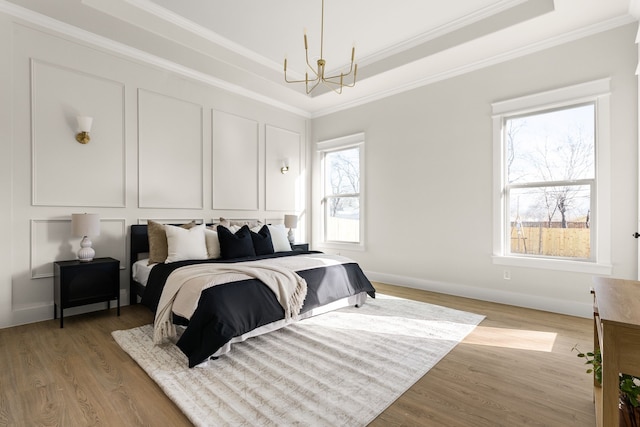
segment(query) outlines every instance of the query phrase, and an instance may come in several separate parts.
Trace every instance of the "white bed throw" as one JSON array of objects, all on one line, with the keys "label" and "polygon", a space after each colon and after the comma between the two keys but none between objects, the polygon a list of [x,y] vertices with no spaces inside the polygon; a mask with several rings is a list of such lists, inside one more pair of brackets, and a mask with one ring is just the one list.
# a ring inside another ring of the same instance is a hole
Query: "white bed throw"
[{"label": "white bed throw", "polygon": [[[303,305],[307,292],[307,285],[305,280],[292,270],[263,261],[252,261],[243,263],[225,264],[198,264],[179,268],[172,272],[167,279],[156,313],[154,324],[154,343],[159,344],[168,338],[175,338],[176,330],[172,318],[173,304],[179,291],[185,287],[189,287],[188,292],[199,294],[203,290],[216,285],[249,278],[254,278],[261,281],[272,290],[285,312],[285,320],[296,319]],[[187,308],[189,319],[195,307]]]}]

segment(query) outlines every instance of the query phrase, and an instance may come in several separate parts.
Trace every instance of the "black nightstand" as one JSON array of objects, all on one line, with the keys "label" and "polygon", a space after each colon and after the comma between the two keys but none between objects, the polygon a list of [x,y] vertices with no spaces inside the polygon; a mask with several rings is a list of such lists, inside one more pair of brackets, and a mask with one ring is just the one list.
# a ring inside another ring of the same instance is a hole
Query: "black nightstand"
[{"label": "black nightstand", "polygon": [[97,258],[89,262],[81,262],[77,260],[54,262],[54,319],[57,318],[58,306],[60,310],[60,327],[63,328],[63,309],[100,302],[107,302],[107,309],[109,309],[111,300],[117,300],[117,315],[120,316],[120,274],[119,269],[120,261],[109,257]]},{"label": "black nightstand", "polygon": [[307,243],[292,243],[291,246],[292,251],[308,251],[309,249],[309,244]]}]

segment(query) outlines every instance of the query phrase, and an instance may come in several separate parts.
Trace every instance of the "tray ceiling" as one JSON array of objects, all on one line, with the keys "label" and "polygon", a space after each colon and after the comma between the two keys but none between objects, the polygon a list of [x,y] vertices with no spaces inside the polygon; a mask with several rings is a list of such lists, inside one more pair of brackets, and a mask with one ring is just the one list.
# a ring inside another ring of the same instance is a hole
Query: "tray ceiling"
[{"label": "tray ceiling", "polygon": [[283,59],[288,58],[288,70],[297,78],[303,77],[305,72],[303,33],[307,32],[311,62],[319,57],[321,0],[188,0],[58,0],[54,3],[13,0],[12,3],[98,35],[117,44],[145,53],[145,57],[172,64],[177,71],[218,86],[313,117],[363,103],[522,55],[632,22],[636,19],[630,15],[637,0],[459,0],[448,2],[437,0],[405,0],[397,2],[378,0],[325,0],[324,54],[328,70],[335,71],[348,65],[352,46],[356,47],[358,82],[354,88],[346,89],[341,96],[325,90],[315,91],[310,97],[304,93],[304,85],[285,84],[283,77]]}]

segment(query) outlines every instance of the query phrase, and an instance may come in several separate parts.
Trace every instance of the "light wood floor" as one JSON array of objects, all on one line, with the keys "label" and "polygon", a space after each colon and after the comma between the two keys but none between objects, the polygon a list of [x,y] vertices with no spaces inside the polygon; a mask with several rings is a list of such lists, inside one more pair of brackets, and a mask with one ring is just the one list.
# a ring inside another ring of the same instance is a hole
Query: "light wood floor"
[{"label": "light wood floor", "polygon": [[[577,343],[583,351],[592,348],[592,324],[589,320],[375,283],[379,292],[483,314],[486,318],[479,327],[373,422],[370,426],[563,426],[595,426],[590,376],[584,372],[586,368],[570,349]],[[59,329],[59,323],[53,320],[0,330],[0,426],[134,426],[189,426],[189,421],[144,372],[111,338],[110,331],[130,328],[152,322],[153,315],[140,305],[123,307],[121,316],[117,317],[114,310],[97,312],[65,318],[65,329]]]}]

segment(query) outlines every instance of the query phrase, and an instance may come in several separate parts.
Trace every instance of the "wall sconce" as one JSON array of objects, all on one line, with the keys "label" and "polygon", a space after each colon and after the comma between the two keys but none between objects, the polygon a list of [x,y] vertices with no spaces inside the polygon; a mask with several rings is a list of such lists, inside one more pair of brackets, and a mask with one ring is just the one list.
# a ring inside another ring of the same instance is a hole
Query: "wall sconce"
[{"label": "wall sconce", "polygon": [[79,132],[76,136],[77,141],[82,144],[87,144],[90,140],[89,133],[91,129],[93,118],[86,116],[77,116],[77,119]]},{"label": "wall sconce", "polygon": [[284,215],[284,222],[285,228],[289,228],[288,235],[288,239],[291,245],[292,244],[293,244],[295,239],[295,235],[294,234],[293,229],[297,228],[298,220],[298,216],[296,215],[290,215],[286,214],[288,215]]},{"label": "wall sconce", "polygon": [[282,162],[282,168],[281,166],[280,171],[282,174],[286,174],[289,170],[289,159],[284,159]]},{"label": "wall sconce", "polygon": [[78,252],[78,260],[82,262],[87,262],[92,261],[95,255],[95,251],[92,247],[92,243],[88,236],[98,236],[100,233],[100,219],[99,214],[86,214],[72,214],[72,235],[78,237],[83,237],[83,238],[80,244],[81,248]]}]

